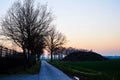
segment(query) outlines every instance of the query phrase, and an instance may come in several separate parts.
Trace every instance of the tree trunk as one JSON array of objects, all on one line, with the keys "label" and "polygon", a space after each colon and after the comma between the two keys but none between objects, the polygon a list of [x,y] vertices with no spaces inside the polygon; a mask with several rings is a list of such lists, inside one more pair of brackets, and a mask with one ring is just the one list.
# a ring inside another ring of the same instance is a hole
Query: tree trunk
[{"label": "tree trunk", "polygon": [[53,51],[51,51],[51,63],[53,60]]},{"label": "tree trunk", "polygon": [[37,60],[40,61],[40,53],[37,52]]},{"label": "tree trunk", "polygon": [[23,50],[24,62],[23,61],[24,65],[24,71],[26,69],[27,59],[26,51],[24,47],[22,48]]}]

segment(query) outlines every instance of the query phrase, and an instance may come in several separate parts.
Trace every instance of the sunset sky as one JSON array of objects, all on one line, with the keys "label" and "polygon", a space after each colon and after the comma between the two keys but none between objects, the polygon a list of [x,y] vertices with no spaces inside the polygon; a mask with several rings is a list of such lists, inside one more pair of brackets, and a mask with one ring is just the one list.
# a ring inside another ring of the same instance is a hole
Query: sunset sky
[{"label": "sunset sky", "polygon": [[[58,30],[66,35],[68,41],[66,44],[67,47],[71,46],[75,48],[86,49],[92,50],[98,52],[103,55],[120,55],[120,0],[36,0],[36,2],[40,2],[42,4],[47,3],[48,7],[49,8],[50,8],[55,16],[54,24],[56,25],[57,29]],[[17,1],[15,0],[0,0],[0,17],[4,16],[6,12],[11,6],[14,1]]]}]

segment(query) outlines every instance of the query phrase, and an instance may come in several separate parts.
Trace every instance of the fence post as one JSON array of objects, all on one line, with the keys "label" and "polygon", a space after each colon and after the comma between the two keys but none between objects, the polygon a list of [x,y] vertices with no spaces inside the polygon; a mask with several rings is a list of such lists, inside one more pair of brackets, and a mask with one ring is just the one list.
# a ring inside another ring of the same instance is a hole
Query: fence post
[{"label": "fence post", "polygon": [[2,57],[2,48],[4,47],[0,46],[0,57]]}]

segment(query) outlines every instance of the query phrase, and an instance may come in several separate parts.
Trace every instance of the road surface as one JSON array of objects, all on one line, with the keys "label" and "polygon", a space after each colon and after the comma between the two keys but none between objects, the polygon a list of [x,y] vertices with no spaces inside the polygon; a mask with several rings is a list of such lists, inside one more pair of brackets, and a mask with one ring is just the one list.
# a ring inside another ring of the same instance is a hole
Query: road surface
[{"label": "road surface", "polygon": [[61,71],[56,68],[45,61],[42,61],[40,73],[39,80],[73,80],[70,78],[65,74]]},{"label": "road surface", "polygon": [[4,76],[0,76],[0,80],[40,80],[37,78],[39,78],[38,74],[34,75],[12,75]]}]

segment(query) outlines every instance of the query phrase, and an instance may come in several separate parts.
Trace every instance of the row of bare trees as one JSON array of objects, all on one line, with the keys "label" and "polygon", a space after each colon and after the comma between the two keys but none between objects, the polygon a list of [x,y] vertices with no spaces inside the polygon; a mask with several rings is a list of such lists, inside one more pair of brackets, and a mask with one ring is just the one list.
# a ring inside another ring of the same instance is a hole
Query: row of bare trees
[{"label": "row of bare trees", "polygon": [[[36,7],[34,4],[34,0],[24,0],[23,2],[17,1],[16,1],[8,11],[6,15],[2,19],[2,34],[4,37],[5,35],[7,39],[11,40],[15,43],[20,47],[22,48],[24,55],[26,59],[29,59],[29,56],[33,56],[35,58],[36,54],[37,55],[39,59],[39,56],[44,52],[41,50],[47,46],[49,49],[51,53],[51,55],[52,56],[54,49],[61,46],[65,43],[66,39],[64,35],[56,30],[52,23],[53,19],[54,19],[52,14],[50,10],[47,9],[47,5],[42,5],[38,4]],[[51,61],[52,61],[52,57],[51,57]]]}]

